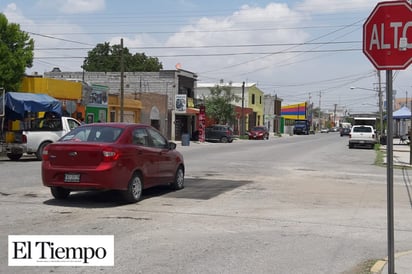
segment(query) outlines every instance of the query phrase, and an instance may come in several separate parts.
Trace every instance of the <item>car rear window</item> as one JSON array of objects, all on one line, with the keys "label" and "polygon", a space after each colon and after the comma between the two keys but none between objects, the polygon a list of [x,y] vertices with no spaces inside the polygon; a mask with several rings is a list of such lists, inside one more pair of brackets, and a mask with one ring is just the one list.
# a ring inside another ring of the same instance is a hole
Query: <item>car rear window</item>
[{"label": "car rear window", "polygon": [[372,131],[373,130],[369,127],[354,127],[353,130],[353,132],[362,133],[371,133]]},{"label": "car rear window", "polygon": [[61,141],[66,141],[87,142],[97,142],[110,143],[115,142],[122,133],[123,129],[114,127],[106,126],[95,127],[82,126],[84,127],[79,127],[73,130],[66,135],[61,138]]}]

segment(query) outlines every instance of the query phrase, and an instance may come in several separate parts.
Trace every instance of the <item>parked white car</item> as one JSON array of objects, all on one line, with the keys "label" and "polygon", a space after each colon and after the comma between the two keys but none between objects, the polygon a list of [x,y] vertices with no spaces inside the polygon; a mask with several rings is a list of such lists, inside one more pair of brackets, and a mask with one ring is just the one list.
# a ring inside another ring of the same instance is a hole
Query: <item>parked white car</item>
[{"label": "parked white car", "polygon": [[357,146],[369,147],[373,149],[375,144],[377,143],[376,136],[374,129],[372,126],[364,125],[354,125],[351,130],[351,131],[349,135],[349,148],[353,148]]}]

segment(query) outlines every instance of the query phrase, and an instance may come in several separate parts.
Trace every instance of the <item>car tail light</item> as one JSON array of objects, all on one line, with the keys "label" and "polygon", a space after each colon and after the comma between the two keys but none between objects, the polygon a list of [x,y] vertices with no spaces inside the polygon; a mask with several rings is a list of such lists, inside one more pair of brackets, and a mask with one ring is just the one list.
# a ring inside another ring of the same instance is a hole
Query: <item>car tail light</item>
[{"label": "car tail light", "polygon": [[43,149],[42,153],[42,157],[43,161],[48,161],[49,159],[49,152],[47,146]]},{"label": "car tail light", "polygon": [[116,150],[112,148],[108,147],[107,147],[102,150],[103,157],[103,162],[109,162],[118,160],[120,156],[120,153]]},{"label": "car tail light", "polygon": [[351,134],[349,134],[349,138],[351,138]]},{"label": "car tail light", "polygon": [[27,143],[27,136],[23,134],[22,135],[22,140],[21,138],[22,143]]}]

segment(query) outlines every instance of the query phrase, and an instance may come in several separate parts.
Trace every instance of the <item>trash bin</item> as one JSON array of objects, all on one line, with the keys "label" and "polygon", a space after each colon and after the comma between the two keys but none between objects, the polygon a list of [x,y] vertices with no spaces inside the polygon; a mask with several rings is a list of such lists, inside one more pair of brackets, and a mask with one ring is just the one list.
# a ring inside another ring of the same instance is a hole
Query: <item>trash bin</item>
[{"label": "trash bin", "polygon": [[382,145],[386,145],[387,143],[387,136],[380,136],[380,144]]},{"label": "trash bin", "polygon": [[190,144],[190,135],[188,134],[182,134],[181,140],[182,144],[182,146],[189,146]]}]

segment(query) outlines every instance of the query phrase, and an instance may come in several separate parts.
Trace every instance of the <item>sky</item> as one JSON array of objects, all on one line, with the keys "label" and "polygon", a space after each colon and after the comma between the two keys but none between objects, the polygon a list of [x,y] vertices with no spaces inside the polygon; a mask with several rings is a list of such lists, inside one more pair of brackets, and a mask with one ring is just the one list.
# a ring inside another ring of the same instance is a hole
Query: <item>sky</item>
[{"label": "sky", "polygon": [[[81,71],[81,65],[88,52],[99,43],[109,42],[112,46],[120,43],[121,38],[131,53],[144,53],[148,56],[157,57],[165,69],[174,69],[178,63],[182,69],[197,73],[199,83],[218,83],[222,78],[224,82],[242,83],[254,83],[266,94],[276,95],[283,99],[283,105],[309,101],[324,110],[333,110],[335,106],[345,109],[350,113],[364,113],[378,110],[378,94],[375,89],[379,83],[378,72],[362,52],[363,24],[377,4],[378,0],[281,0],[277,1],[261,0],[155,0],[147,1],[125,0],[18,0],[12,1],[0,0],[0,12],[5,14],[10,23],[18,23],[23,31],[28,32],[35,42],[34,66],[27,70],[28,74],[36,73],[42,74],[58,67],[63,71]],[[394,71],[393,84],[396,98],[412,96],[411,68]],[[380,71],[381,81],[385,85],[385,71]]]}]

